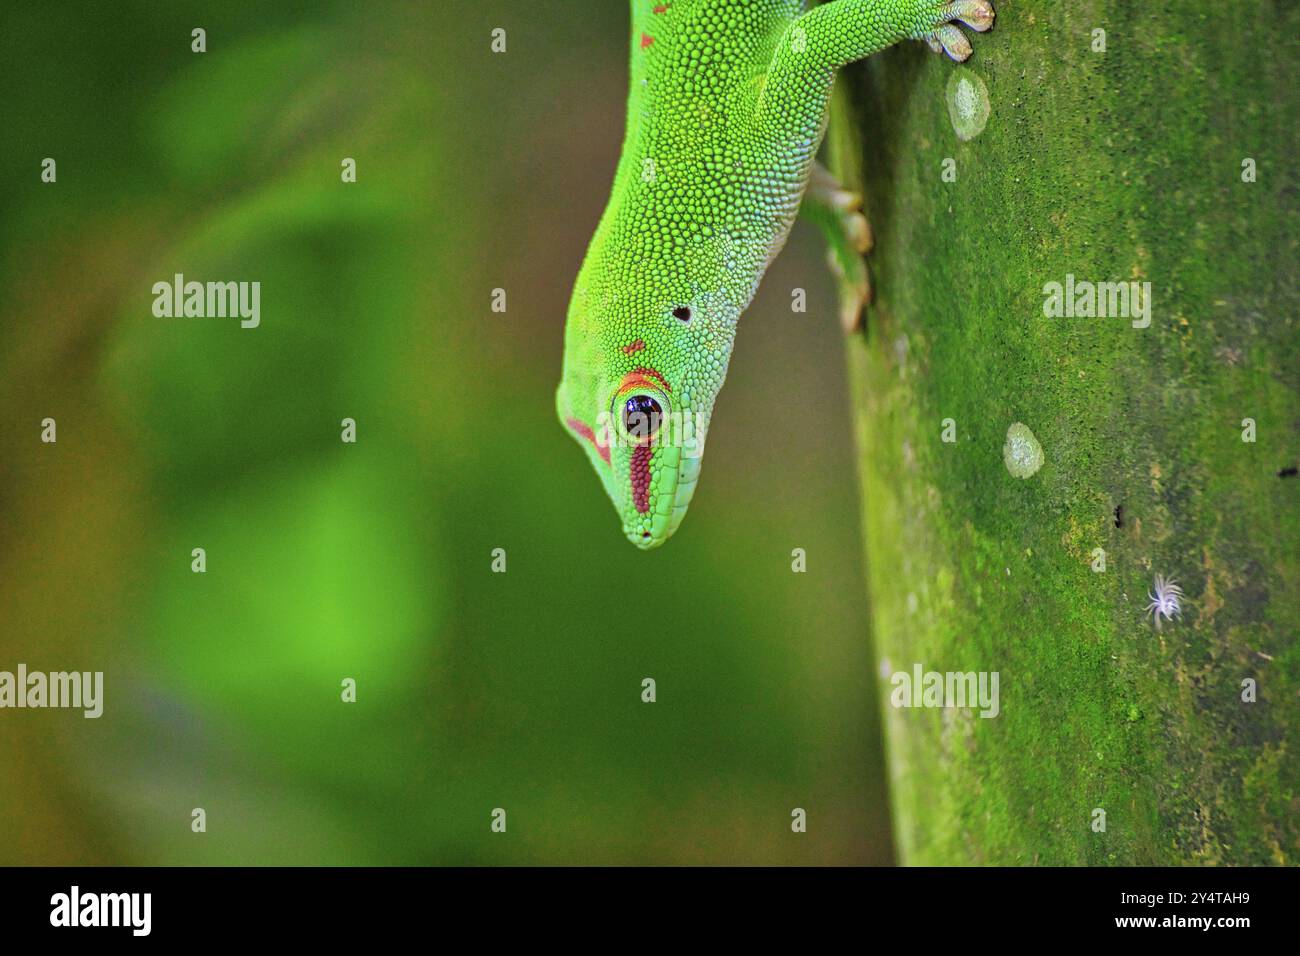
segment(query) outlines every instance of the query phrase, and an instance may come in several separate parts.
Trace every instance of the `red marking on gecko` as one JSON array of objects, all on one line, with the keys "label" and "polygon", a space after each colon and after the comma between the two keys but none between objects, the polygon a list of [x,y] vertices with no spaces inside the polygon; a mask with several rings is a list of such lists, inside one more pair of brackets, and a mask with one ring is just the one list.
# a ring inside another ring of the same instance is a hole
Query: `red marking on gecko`
[{"label": "red marking on gecko", "polygon": [[631,355],[647,347],[643,339],[638,339],[622,348],[623,354]]},{"label": "red marking on gecko", "polygon": [[568,418],[565,423],[578,435],[591,443],[596,449],[606,464],[610,464],[610,452],[607,445],[603,445],[599,442],[590,426],[575,418]]},{"label": "red marking on gecko", "polygon": [[641,387],[649,387],[671,392],[671,388],[662,374],[653,368],[638,366],[633,371],[626,374],[621,381],[618,390],[619,394]]},{"label": "red marking on gecko", "polygon": [[643,367],[638,367],[631,372],[625,375],[621,381],[618,390],[618,395],[635,389],[646,387],[671,391],[662,375],[655,370]]},{"label": "red marking on gecko", "polygon": [[651,443],[639,445],[633,450],[629,468],[629,475],[633,496],[634,505],[638,513],[645,514],[649,512],[650,464],[652,453]]},{"label": "red marking on gecko", "polygon": [[666,391],[671,391],[671,388],[666,381],[661,373],[652,368],[639,366],[633,370],[633,374],[644,376],[649,376],[656,380]]},{"label": "red marking on gecko", "polygon": [[662,14],[667,12],[669,8],[670,4],[659,4],[654,7],[652,12],[656,14]]},{"label": "red marking on gecko", "polygon": [[642,49],[646,49],[654,43],[654,38],[642,32],[641,36],[640,45]]}]

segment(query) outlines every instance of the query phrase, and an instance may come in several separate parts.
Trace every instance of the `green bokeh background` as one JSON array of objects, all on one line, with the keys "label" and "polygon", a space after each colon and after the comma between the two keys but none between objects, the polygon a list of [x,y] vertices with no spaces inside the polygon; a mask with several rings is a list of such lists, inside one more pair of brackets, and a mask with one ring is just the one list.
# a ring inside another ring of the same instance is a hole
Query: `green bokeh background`
[{"label": "green bokeh background", "polygon": [[[627,46],[624,3],[439,2],[435,4],[74,4],[6,6],[0,40],[5,146],[0,157],[0,669],[104,670],[105,716],[94,721],[70,711],[0,711],[0,864],[880,863],[892,860],[864,594],[854,459],[833,290],[815,236],[800,225],[745,320],[690,517],[668,547],[644,555],[627,544],[596,476],[552,412],[568,289],[606,197],[621,139]],[[198,280],[261,281],[261,327],[243,331],[234,319],[155,319],[151,286],[179,272]],[[508,810],[507,834],[489,832],[492,808]],[[58,444],[38,441],[44,417],[57,419]],[[356,158],[358,183],[340,183],[342,157]],[[640,703],[641,678],[657,680],[658,703]],[[808,833],[791,833],[791,808],[808,810]],[[358,421],[356,445],[339,441],[342,418]],[[493,28],[507,29],[508,53],[489,51]],[[57,184],[39,181],[44,157],[57,159]],[[790,312],[793,288],[807,289],[808,313]],[[506,549],[508,573],[490,573],[492,549]],[[193,547],[206,548],[208,572],[190,572]],[[207,30],[207,53],[190,52],[192,28]],[[357,680],[357,703],[340,702],[342,678]],[[808,573],[790,572],[794,547],[808,552]],[[207,833],[191,833],[192,808],[207,811]],[[507,312],[490,311],[494,288],[507,290]]]}]

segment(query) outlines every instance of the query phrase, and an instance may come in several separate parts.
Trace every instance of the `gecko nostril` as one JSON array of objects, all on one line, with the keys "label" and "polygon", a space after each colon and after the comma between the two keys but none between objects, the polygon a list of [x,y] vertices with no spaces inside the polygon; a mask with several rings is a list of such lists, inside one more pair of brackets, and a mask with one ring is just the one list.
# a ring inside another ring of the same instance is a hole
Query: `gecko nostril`
[{"label": "gecko nostril", "polygon": [[644,539],[649,538],[651,537],[651,533],[647,531],[643,532],[641,536]]},{"label": "gecko nostril", "polygon": [[674,309],[672,314],[681,321],[688,321],[692,318],[692,313],[689,307],[682,306]]}]

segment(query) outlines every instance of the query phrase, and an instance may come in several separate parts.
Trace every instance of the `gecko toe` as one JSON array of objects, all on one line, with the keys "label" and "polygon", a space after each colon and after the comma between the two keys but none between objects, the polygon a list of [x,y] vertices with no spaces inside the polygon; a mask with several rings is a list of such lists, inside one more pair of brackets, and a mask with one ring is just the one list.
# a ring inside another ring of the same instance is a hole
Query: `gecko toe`
[{"label": "gecko toe", "polygon": [[952,19],[961,21],[977,32],[984,32],[990,29],[993,25],[995,17],[995,12],[989,0],[955,0],[950,6]]},{"label": "gecko toe", "polygon": [[854,249],[861,254],[869,253],[874,245],[872,229],[868,220],[860,211],[855,211],[846,217],[845,226],[846,235]]},{"label": "gecko toe", "polygon": [[995,12],[990,0],[945,0],[940,6],[937,18],[938,22],[932,32],[922,37],[934,52],[946,52],[954,61],[963,62],[973,53],[970,41],[956,22],[962,23],[976,32],[985,32],[993,27]]},{"label": "gecko toe", "polygon": [[832,246],[827,252],[827,263],[836,280],[838,295],[838,309],[841,325],[845,334],[850,334],[865,328],[865,312],[872,299],[872,288],[869,271],[865,262],[860,255],[848,258],[843,250]]},{"label": "gecko toe", "polygon": [[960,28],[949,23],[939,26],[935,31],[935,35],[944,50],[954,61],[962,62],[969,58],[973,51],[970,42]]}]

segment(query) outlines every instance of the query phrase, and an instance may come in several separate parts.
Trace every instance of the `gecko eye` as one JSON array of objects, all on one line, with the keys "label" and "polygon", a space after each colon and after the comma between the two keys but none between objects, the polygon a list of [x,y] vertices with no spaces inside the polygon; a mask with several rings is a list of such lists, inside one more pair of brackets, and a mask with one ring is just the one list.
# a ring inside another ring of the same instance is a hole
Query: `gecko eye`
[{"label": "gecko eye", "polygon": [[621,423],[626,433],[636,443],[644,443],[654,438],[660,428],[663,418],[662,407],[655,398],[644,394],[630,396],[625,402],[622,410]]},{"label": "gecko eye", "polygon": [[674,317],[684,322],[690,321],[692,317],[692,312],[690,308],[685,306],[681,306],[674,309],[672,313]]}]

